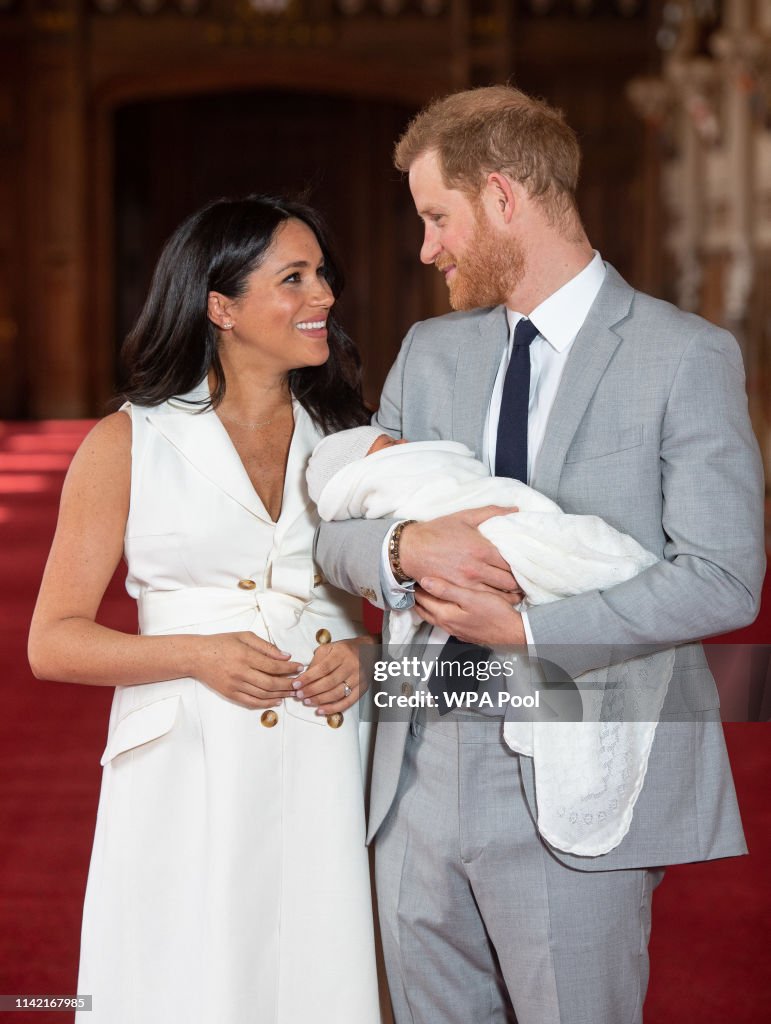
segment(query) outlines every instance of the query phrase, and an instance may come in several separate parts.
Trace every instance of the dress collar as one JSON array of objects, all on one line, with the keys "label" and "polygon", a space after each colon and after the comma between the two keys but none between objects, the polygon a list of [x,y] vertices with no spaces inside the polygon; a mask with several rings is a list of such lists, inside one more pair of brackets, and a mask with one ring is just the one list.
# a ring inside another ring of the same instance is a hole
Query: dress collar
[{"label": "dress collar", "polygon": [[310,503],[305,480],[305,467],[311,451],[321,436],[307,412],[296,399],[292,399],[294,428],[287,461],[281,513],[278,520],[274,523],[254,488],[226,429],[214,410],[201,405],[209,396],[208,384],[205,378],[186,394],[175,397],[155,408],[142,410],[148,421],[203,475],[256,517],[271,525],[280,525],[294,520]]}]

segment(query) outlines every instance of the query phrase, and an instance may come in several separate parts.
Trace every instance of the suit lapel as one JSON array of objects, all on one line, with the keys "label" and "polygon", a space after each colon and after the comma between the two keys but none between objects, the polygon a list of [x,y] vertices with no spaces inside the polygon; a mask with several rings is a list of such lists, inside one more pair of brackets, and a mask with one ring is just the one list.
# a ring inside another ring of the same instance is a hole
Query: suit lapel
[{"label": "suit lapel", "polygon": [[461,345],[458,358],[453,398],[452,438],[467,445],[480,458],[483,448],[483,431],[495,379],[508,339],[508,324],[504,307],[499,306],[482,316],[478,322],[479,338],[469,337],[466,343]]},{"label": "suit lapel", "polygon": [[146,413],[148,421],[204,476],[255,516],[268,523],[273,522],[254,489],[238,454],[221,422],[213,410],[207,409],[202,412],[184,405],[183,401],[200,401],[209,396],[205,379],[198,387],[178,400],[173,399],[159,407]]},{"label": "suit lapel", "polygon": [[629,315],[634,291],[609,264],[605,280],[590,311],[571,348],[552,408],[531,484],[533,488],[551,497],[556,495],[566,454],[594,393],[621,339],[613,328]]}]

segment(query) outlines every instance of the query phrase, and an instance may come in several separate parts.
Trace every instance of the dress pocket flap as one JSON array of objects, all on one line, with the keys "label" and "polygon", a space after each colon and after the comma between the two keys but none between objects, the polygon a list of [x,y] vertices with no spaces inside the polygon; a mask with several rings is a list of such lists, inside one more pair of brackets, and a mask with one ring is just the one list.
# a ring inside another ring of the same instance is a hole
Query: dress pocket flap
[{"label": "dress pocket flap", "polygon": [[117,724],[108,742],[100,761],[103,766],[118,755],[129,750],[156,739],[170,731],[174,724],[180,699],[178,693],[137,708],[129,712]]}]

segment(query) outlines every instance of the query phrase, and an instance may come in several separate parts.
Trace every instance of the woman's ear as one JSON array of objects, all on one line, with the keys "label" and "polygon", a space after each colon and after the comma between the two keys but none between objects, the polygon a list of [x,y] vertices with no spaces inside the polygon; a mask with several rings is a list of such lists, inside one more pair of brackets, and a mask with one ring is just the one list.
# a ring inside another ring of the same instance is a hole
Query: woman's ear
[{"label": "woman's ear", "polygon": [[230,330],[233,326],[233,322],[230,313],[232,302],[227,297],[220,293],[212,291],[208,293],[207,308],[207,314],[210,321],[220,330]]}]

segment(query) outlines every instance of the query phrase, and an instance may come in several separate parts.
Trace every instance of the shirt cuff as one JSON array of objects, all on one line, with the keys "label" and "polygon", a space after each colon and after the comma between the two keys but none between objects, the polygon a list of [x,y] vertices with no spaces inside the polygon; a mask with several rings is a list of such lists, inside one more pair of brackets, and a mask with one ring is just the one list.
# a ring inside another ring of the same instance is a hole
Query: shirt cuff
[{"label": "shirt cuff", "polygon": [[384,602],[387,607],[394,610],[408,609],[414,605],[414,580],[401,585],[396,579],[391,569],[389,555],[389,546],[392,534],[399,524],[397,521],[386,534],[381,550],[380,577],[381,590]]}]

